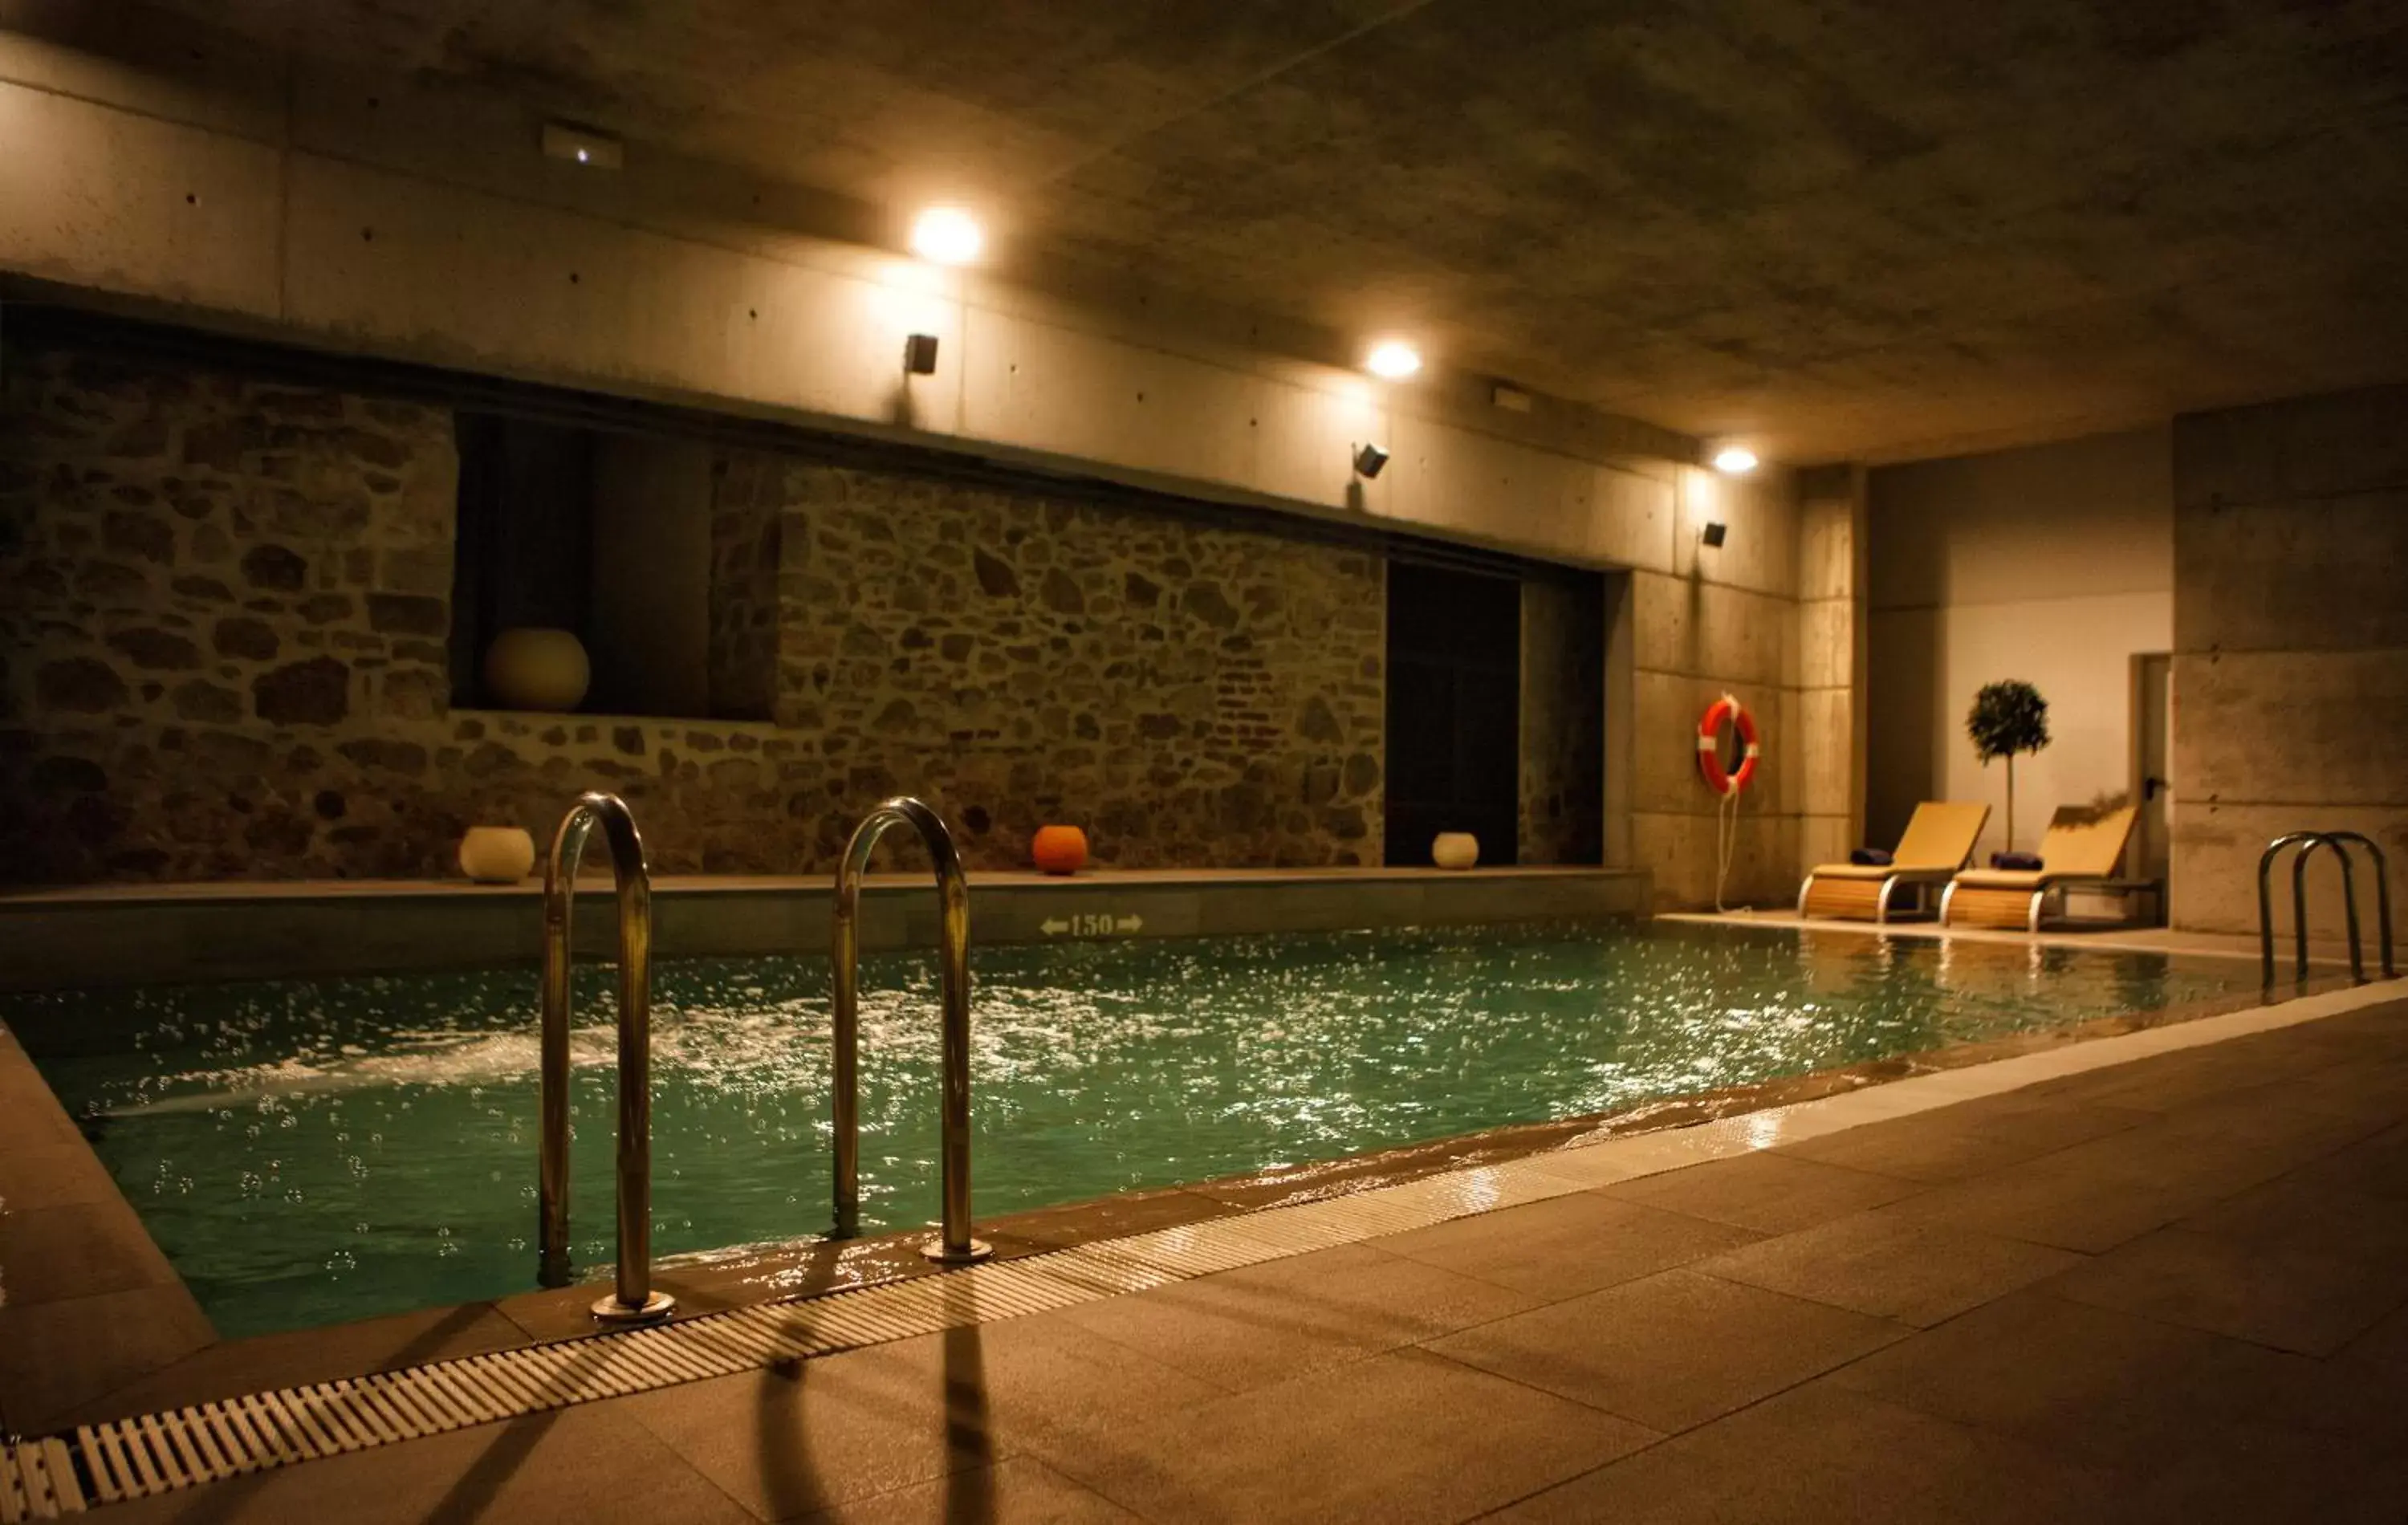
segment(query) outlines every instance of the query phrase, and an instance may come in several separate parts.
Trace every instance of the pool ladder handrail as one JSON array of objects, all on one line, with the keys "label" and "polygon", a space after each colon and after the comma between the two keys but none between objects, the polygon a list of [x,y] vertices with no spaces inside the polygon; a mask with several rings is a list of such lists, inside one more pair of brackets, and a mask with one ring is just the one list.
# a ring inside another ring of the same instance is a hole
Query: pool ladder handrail
[{"label": "pool ladder handrail", "polygon": [[571,913],[578,870],[588,837],[598,823],[609,849],[619,914],[617,1205],[617,1261],[614,1291],[593,1304],[593,1316],[607,1323],[643,1323],[666,1317],[674,1308],[674,1298],[651,1287],[650,1019],[652,917],[650,873],[643,844],[629,807],[616,795],[598,791],[582,794],[562,820],[552,840],[544,874],[540,1057],[539,1272],[548,1286],[566,1276],[568,1255],[570,1020],[572,991]]},{"label": "pool ladder handrail", "polygon": [[2296,980],[2305,982],[2309,967],[2305,876],[2309,859],[2320,849],[2329,849],[2339,860],[2343,873],[2348,949],[2353,980],[2364,984],[2366,976],[2355,880],[2356,866],[2344,842],[2355,842],[2366,849],[2372,860],[2377,899],[2380,968],[2385,978],[2397,978],[2386,855],[2377,843],[2362,833],[2351,830],[2325,831],[2293,831],[2271,841],[2261,855],[2258,868],[2258,897],[2263,986],[2270,988],[2274,985],[2274,949],[2270,877],[2272,865],[2284,849],[2299,846],[2292,864],[2292,895],[2296,945]]},{"label": "pool ladder handrail", "polygon": [[878,841],[888,827],[903,824],[916,830],[933,860],[940,906],[941,1098],[940,1101],[941,1236],[922,1245],[922,1253],[939,1263],[961,1264],[985,1259],[993,1250],[972,1237],[970,1214],[968,894],[967,877],[951,834],[937,813],[916,798],[899,796],[883,800],[862,820],[848,842],[837,873],[832,931],[834,1201],[837,1233],[856,1233],[859,1216],[858,1012],[859,901],[862,877]]}]

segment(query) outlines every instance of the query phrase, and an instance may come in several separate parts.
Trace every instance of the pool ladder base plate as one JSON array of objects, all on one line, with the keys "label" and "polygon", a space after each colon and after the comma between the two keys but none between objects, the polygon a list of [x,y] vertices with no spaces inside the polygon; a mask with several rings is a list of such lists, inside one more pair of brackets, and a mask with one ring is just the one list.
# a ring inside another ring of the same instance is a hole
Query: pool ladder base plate
[{"label": "pool ladder base plate", "polygon": [[602,1323],[612,1325],[631,1325],[659,1321],[667,1317],[675,1308],[676,1299],[670,1294],[653,1288],[641,1303],[633,1305],[623,1303],[614,1292],[598,1300],[591,1306],[592,1316]]},{"label": "pool ladder base plate", "polygon": [[931,1261],[946,1265],[966,1265],[986,1260],[994,1255],[993,1247],[988,1243],[972,1238],[962,1251],[952,1251],[940,1238],[929,1240],[920,1246],[920,1253]]}]

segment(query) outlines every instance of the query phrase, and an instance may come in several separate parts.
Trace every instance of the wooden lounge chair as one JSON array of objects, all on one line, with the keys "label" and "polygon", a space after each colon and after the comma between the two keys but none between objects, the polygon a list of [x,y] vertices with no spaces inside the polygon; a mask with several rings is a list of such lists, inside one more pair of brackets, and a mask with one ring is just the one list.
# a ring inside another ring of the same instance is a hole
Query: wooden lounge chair
[{"label": "wooden lounge chair", "polygon": [[1900,886],[1924,886],[1946,884],[1969,861],[1991,808],[1984,804],[1926,801],[1917,806],[1888,865],[1823,864],[1809,870],[1799,897],[1799,915],[1870,919],[1881,924],[1889,918],[1893,891]]},{"label": "wooden lounge chair", "polygon": [[2137,807],[2128,804],[2102,811],[2093,806],[2063,806],[2057,811],[2038,850],[2042,867],[2036,870],[1969,870],[1955,876],[1941,899],[1941,925],[1956,923],[2039,931],[2050,895],[2062,899],[2066,887],[2112,881],[2137,816]]}]

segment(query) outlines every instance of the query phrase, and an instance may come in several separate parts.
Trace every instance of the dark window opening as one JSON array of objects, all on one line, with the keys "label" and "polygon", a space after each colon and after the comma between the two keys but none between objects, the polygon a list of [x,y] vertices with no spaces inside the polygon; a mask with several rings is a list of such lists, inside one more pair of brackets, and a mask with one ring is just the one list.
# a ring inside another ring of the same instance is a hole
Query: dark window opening
[{"label": "dark window opening", "polygon": [[1600,865],[1604,857],[1605,578],[1596,572],[1532,574],[1524,583],[1521,862]]},{"label": "dark window opening", "polygon": [[1393,561],[1388,571],[1388,639],[1386,861],[1392,865],[1428,865],[1433,839],[1442,831],[1468,831],[1478,837],[1482,865],[1512,864],[1518,860],[1521,584],[1517,580]]}]

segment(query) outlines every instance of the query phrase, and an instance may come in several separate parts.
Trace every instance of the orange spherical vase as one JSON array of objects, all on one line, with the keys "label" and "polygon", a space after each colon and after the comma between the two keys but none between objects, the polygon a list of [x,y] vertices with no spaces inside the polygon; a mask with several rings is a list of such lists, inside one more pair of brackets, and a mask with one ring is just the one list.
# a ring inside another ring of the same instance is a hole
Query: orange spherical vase
[{"label": "orange spherical vase", "polygon": [[1069,826],[1049,825],[1039,827],[1031,842],[1032,858],[1037,868],[1049,874],[1071,875],[1084,866],[1088,857],[1088,842],[1082,828]]}]

